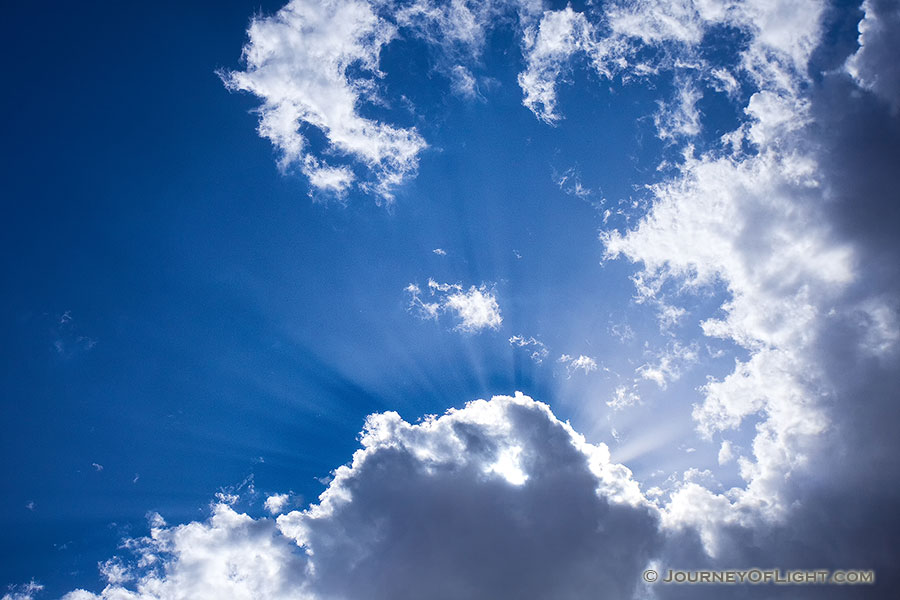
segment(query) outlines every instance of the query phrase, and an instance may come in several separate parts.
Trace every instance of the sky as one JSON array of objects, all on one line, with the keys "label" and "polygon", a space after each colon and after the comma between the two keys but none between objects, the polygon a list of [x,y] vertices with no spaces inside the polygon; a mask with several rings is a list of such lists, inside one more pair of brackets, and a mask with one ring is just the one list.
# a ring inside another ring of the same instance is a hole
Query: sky
[{"label": "sky", "polygon": [[[8,50],[4,116],[0,404],[0,593],[2,600],[355,599],[541,599],[796,598],[888,598],[900,583],[900,436],[900,179],[900,5],[894,0],[619,0],[562,3],[537,0],[280,0],[7,7],[2,26]],[[876,581],[863,585],[676,585],[646,580],[647,570],[871,570]]]}]

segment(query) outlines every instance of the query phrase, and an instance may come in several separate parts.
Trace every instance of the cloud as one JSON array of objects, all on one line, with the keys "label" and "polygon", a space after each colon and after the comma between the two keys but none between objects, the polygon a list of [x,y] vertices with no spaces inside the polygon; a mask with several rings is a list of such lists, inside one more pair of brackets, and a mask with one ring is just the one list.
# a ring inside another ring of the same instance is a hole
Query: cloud
[{"label": "cloud", "polygon": [[274,515],[281,514],[288,505],[290,501],[290,494],[279,493],[281,494],[274,494],[268,497],[267,498],[264,503],[264,507],[270,514]]},{"label": "cloud", "polygon": [[569,6],[562,10],[556,11],[546,11],[537,25],[529,25],[523,32],[523,51],[526,61],[526,68],[518,77],[518,82],[524,93],[523,104],[540,119],[549,124],[555,123],[560,117],[556,111],[556,83],[568,68],[568,63],[573,54],[584,50],[591,37],[592,28],[583,13],[576,12]]},{"label": "cloud", "polygon": [[[697,556],[706,561],[729,560],[746,564],[756,556],[777,552],[771,543],[752,540],[802,539],[809,552],[832,564],[837,560],[815,548],[846,537],[844,559],[861,551],[856,533],[815,531],[821,516],[853,512],[859,526],[875,531],[861,514],[881,511],[897,493],[888,482],[864,502],[870,508],[855,513],[840,481],[864,465],[869,452],[849,445],[873,428],[853,410],[862,389],[878,388],[871,402],[885,410],[896,394],[850,374],[850,366],[869,360],[896,365],[896,303],[886,300],[890,283],[867,276],[862,261],[872,243],[867,234],[852,236],[836,216],[835,186],[858,180],[860,175],[846,172],[842,182],[823,166],[828,146],[817,141],[815,102],[807,67],[822,30],[823,4],[814,2],[782,3],[750,2],[733,6],[720,18],[748,33],[747,43],[740,51],[740,72],[752,89],[744,108],[744,121],[712,149],[700,154],[688,145],[672,174],[649,187],[650,209],[632,229],[602,233],[608,259],[623,255],[641,266],[635,278],[641,297],[662,301],[666,284],[685,292],[710,290],[728,295],[718,315],[698,321],[705,335],[735,342],[746,354],[725,377],[710,377],[692,414],[698,432],[709,441],[722,440],[718,460],[725,465],[736,459],[743,486],[721,491],[703,481],[679,481],[664,506],[663,523],[669,531],[692,531],[701,544]],[[641,367],[638,373],[663,385],[667,380],[664,360]],[[740,456],[721,438],[734,432],[751,440],[747,451]],[[897,450],[885,434],[876,444],[879,458]],[[786,563],[797,556],[777,553]],[[879,377],[896,379],[882,368]],[[889,187],[883,185],[875,194],[885,194]],[[844,448],[841,458],[832,448]]]},{"label": "cloud", "polygon": [[611,408],[615,411],[620,411],[641,403],[641,397],[633,385],[630,389],[622,385],[615,388],[613,398],[606,402],[607,406]]},{"label": "cloud", "polygon": [[653,357],[653,362],[646,362],[635,371],[642,379],[654,381],[661,389],[666,389],[668,382],[677,380],[681,377],[682,369],[698,361],[698,347],[696,343],[685,345],[677,341],[670,343]]},{"label": "cloud", "polygon": [[31,582],[25,584],[9,586],[8,589],[8,593],[4,594],[0,600],[33,600],[35,594],[43,590],[44,586],[39,584],[32,580]]},{"label": "cloud", "polygon": [[595,359],[584,355],[580,355],[576,358],[567,354],[562,354],[556,361],[560,363],[565,364],[567,371],[570,375],[576,371],[580,370],[586,374],[597,370],[598,366]]},{"label": "cloud", "polygon": [[545,358],[549,355],[549,351],[543,343],[533,337],[526,338],[520,335],[514,335],[508,340],[511,345],[531,351],[530,358],[537,364],[541,364]]},{"label": "cloud", "polygon": [[136,556],[125,568],[136,573],[132,582],[121,581],[122,568],[99,595],[77,590],[63,600],[144,600],[164,598],[304,598],[308,600],[369,598],[373,600],[537,598],[579,599],[600,589],[616,598],[630,598],[659,538],[657,511],[644,500],[628,469],[611,462],[605,444],[593,445],[556,418],[545,405],[520,395],[471,402],[461,409],[411,425],[392,412],[369,416],[351,463],[339,468],[317,504],[273,519],[253,519],[219,503],[208,521],[170,527],[156,519],[148,537],[126,543]]},{"label": "cloud", "polygon": [[564,193],[577,197],[584,200],[589,198],[593,195],[593,191],[583,186],[579,172],[575,167],[568,169],[560,175],[554,177],[555,182]]},{"label": "cloud", "polygon": [[[417,169],[419,154],[427,145],[415,128],[400,128],[362,116],[359,109],[364,102],[378,102],[379,57],[382,49],[396,34],[396,26],[377,15],[371,4],[361,0],[330,0],[326,2],[293,0],[273,16],[254,18],[248,30],[249,39],[243,50],[244,71],[222,71],[222,80],[229,89],[253,93],[263,101],[259,109],[259,134],[272,142],[280,154],[280,165],[284,170],[296,164],[308,178],[313,189],[342,195],[357,178],[350,164],[330,164],[324,159],[345,158],[365,165],[373,180],[368,186],[384,200],[392,200],[392,190]],[[319,130],[328,142],[326,148],[316,148],[302,131],[307,127]]]},{"label": "cloud", "polygon": [[99,595],[78,589],[64,596],[64,600],[125,600],[176,599],[266,598],[275,600],[293,598],[310,598],[303,589],[308,557],[291,541],[281,535],[274,521],[267,519],[255,520],[244,514],[239,514],[226,504],[217,504],[209,521],[169,527],[158,518],[147,537],[128,541],[125,547],[133,552],[134,560],[128,567],[134,574],[134,586],[126,588],[119,569]]},{"label": "cloud", "polygon": [[470,71],[465,67],[461,65],[456,65],[451,71],[451,86],[454,92],[468,99],[474,99],[479,97],[476,80]]},{"label": "cloud", "polygon": [[441,248],[436,248],[432,250],[433,253],[440,256],[446,256],[447,252]]},{"label": "cloud", "polygon": [[659,102],[659,110],[654,116],[654,120],[657,130],[657,135],[664,140],[671,140],[696,136],[701,132],[701,116],[697,107],[697,102],[704,96],[692,80],[685,77],[676,77],[675,85],[676,89],[675,97],[671,103]]},{"label": "cloud", "polygon": [[499,329],[502,321],[499,305],[492,290],[483,284],[478,287],[472,285],[466,290],[459,284],[441,284],[429,278],[427,285],[431,301],[426,302],[422,298],[422,292],[418,285],[412,283],[404,289],[410,297],[410,310],[416,312],[422,319],[437,319],[441,313],[450,312],[456,315],[458,322],[455,330],[467,333],[474,333],[489,329]]},{"label": "cloud", "polygon": [[846,61],[846,69],[860,87],[871,91],[890,105],[895,115],[900,109],[900,66],[895,59],[900,51],[900,44],[897,40],[897,32],[900,28],[900,6],[890,0],[865,0],[862,5],[864,17],[859,24],[859,49]]}]

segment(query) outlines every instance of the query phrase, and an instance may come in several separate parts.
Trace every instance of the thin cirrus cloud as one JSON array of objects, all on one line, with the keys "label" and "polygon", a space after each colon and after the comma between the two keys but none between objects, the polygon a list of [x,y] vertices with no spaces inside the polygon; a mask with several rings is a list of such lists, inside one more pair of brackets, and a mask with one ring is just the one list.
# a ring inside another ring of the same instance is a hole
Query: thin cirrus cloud
[{"label": "thin cirrus cloud", "polygon": [[537,364],[541,364],[545,358],[549,355],[549,350],[544,343],[536,339],[532,336],[527,337],[520,335],[514,335],[508,340],[511,345],[522,349],[530,353],[530,358]]}]

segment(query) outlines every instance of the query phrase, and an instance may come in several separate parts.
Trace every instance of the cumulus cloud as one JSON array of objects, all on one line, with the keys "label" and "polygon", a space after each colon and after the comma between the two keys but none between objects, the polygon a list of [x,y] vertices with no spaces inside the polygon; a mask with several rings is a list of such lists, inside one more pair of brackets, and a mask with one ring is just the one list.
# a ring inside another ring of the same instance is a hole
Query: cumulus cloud
[{"label": "cumulus cloud", "polygon": [[[886,303],[884,282],[861,283],[860,256],[868,242],[839,233],[833,219],[830,173],[821,166],[823,155],[811,140],[814,129],[808,65],[822,30],[823,4],[815,2],[779,3],[747,2],[703,19],[731,24],[748,33],[748,41],[740,51],[740,70],[755,88],[745,105],[743,123],[714,149],[699,155],[688,144],[674,174],[649,187],[651,210],[629,231],[605,231],[601,237],[609,257],[624,256],[641,265],[635,279],[641,297],[661,301],[667,282],[683,291],[715,289],[729,295],[719,314],[698,322],[706,336],[726,339],[742,347],[748,357],[736,359],[733,372],[721,378],[710,377],[692,414],[699,433],[711,441],[733,431],[752,438],[747,453],[737,457],[731,442],[722,441],[718,459],[724,465],[736,460],[744,485],[723,492],[699,480],[679,481],[665,505],[663,523],[670,531],[685,527],[698,534],[705,557],[752,557],[753,547],[745,538],[766,529],[772,537],[798,535],[799,527],[784,520],[798,504],[810,503],[808,489],[822,489],[813,466],[831,454],[828,444],[840,445],[855,436],[849,424],[834,420],[858,395],[841,393],[846,384],[827,373],[823,340],[844,337],[840,344],[856,344],[853,352],[891,361],[896,357],[892,317],[880,320],[875,314],[896,314],[896,304]],[[667,360],[641,366],[638,373],[665,386]],[[698,39],[692,29],[677,27],[664,36],[683,44]],[[867,25],[863,25],[860,59],[850,59],[848,70],[862,69]],[[645,43],[659,43],[661,29],[649,28]],[[822,536],[803,530],[811,546]],[[880,493],[868,502],[875,507],[886,501]],[[864,74],[854,74],[861,86],[867,86]],[[817,518],[805,512],[804,527]],[[854,336],[844,333],[851,322]]]},{"label": "cumulus cloud", "polygon": [[644,500],[629,470],[612,462],[605,444],[593,445],[553,415],[547,406],[519,394],[468,403],[464,408],[411,425],[392,412],[369,416],[352,462],[340,468],[317,504],[273,519],[254,519],[220,503],[207,521],[171,527],[156,519],[148,537],[129,542],[135,579],[126,583],[117,576],[99,595],[79,590],[66,595],[65,600],[105,600],[261,598],[351,599],[365,597],[373,600],[537,598],[579,599],[600,589],[617,598],[631,597],[659,536],[657,511]]},{"label": "cumulus cloud", "polygon": [[865,0],[862,5],[864,17],[859,24],[859,49],[847,60],[846,69],[860,86],[875,93],[883,100],[890,104],[895,114],[900,108],[900,66],[895,59],[900,51],[900,44],[897,40],[897,33],[900,28],[900,5],[890,0]]},{"label": "cumulus cloud", "polygon": [[424,319],[437,319],[440,314],[448,312],[453,313],[458,321],[455,330],[467,333],[474,333],[489,329],[498,330],[502,322],[500,308],[493,291],[484,284],[478,287],[473,285],[466,289],[460,284],[439,283],[429,278],[427,286],[429,294],[424,301],[421,288],[415,284],[411,284],[404,289],[410,297],[409,309]]},{"label": "cumulus cloud", "polygon": [[268,497],[267,498],[264,503],[264,507],[270,514],[274,515],[281,514],[288,505],[290,501],[290,494],[281,493],[279,494],[274,494]]},{"label": "cumulus cloud", "polygon": [[[417,169],[419,154],[427,145],[415,129],[397,127],[364,117],[360,113],[360,104],[378,100],[379,59],[382,48],[396,35],[396,26],[377,15],[372,5],[362,0],[330,0],[326,2],[293,0],[273,16],[254,18],[248,30],[249,39],[243,50],[244,70],[221,72],[222,79],[229,89],[250,92],[263,100],[259,110],[259,133],[270,140],[279,152],[282,169],[297,165],[308,178],[313,189],[344,194],[357,177],[349,164],[328,164],[332,156],[351,159],[363,164],[372,175],[371,188],[384,199],[392,199],[392,189]],[[318,129],[327,140],[327,148],[315,148],[303,132],[306,127]]]}]

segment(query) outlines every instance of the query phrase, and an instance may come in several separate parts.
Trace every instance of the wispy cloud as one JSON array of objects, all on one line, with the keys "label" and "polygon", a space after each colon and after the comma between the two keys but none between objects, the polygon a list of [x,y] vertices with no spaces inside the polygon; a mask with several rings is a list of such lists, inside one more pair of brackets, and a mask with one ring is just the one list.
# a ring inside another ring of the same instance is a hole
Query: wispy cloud
[{"label": "wispy cloud", "polygon": [[545,358],[549,355],[549,350],[543,343],[532,336],[526,338],[520,335],[516,335],[509,338],[509,343],[514,346],[524,349],[531,352],[530,357],[536,364],[541,364]]},{"label": "wispy cloud", "polygon": [[498,329],[502,323],[500,308],[492,289],[484,284],[477,287],[473,285],[466,289],[460,284],[439,283],[429,278],[427,285],[428,296],[424,300],[421,288],[416,284],[411,284],[404,289],[410,297],[409,309],[425,319],[437,319],[441,313],[452,313],[458,321],[455,330],[467,333],[475,333],[488,329]]},{"label": "wispy cloud", "polygon": [[565,365],[566,369],[570,376],[575,372],[580,370],[585,374],[587,374],[597,370],[598,366],[596,361],[594,358],[584,355],[579,355],[578,357],[574,357],[567,354],[562,354],[556,361]]}]

